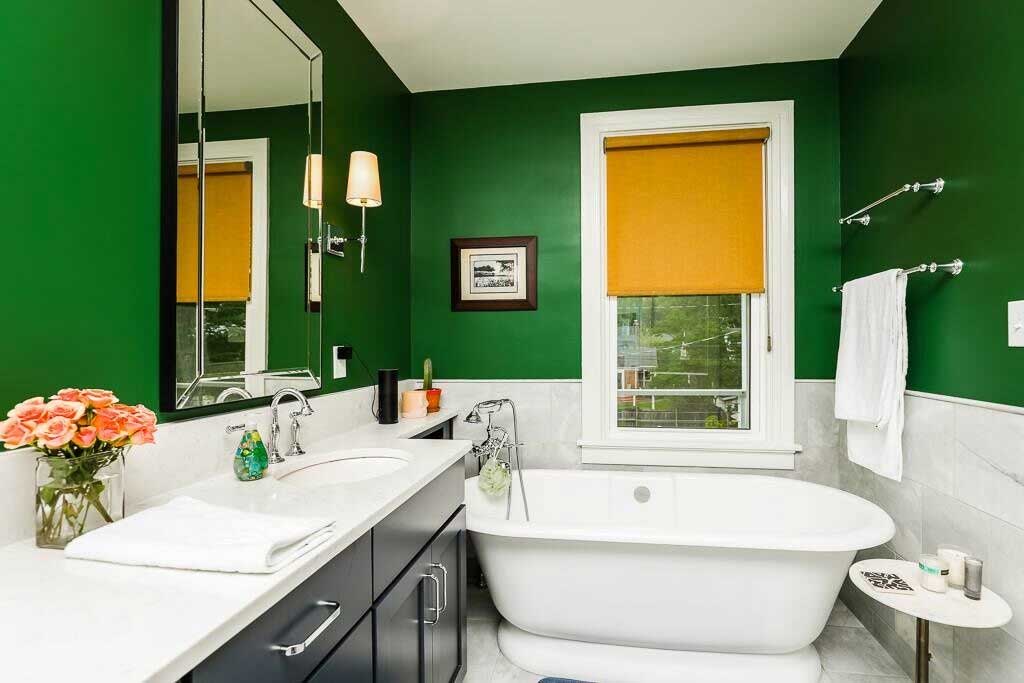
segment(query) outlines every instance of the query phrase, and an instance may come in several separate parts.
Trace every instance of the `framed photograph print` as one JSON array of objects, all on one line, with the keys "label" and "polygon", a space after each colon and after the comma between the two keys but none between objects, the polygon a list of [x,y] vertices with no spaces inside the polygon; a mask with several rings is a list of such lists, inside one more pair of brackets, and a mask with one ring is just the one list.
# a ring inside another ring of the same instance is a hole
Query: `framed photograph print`
[{"label": "framed photograph print", "polygon": [[522,236],[516,237],[456,238],[451,240],[451,295],[453,311],[490,311],[537,310],[537,236]]}]

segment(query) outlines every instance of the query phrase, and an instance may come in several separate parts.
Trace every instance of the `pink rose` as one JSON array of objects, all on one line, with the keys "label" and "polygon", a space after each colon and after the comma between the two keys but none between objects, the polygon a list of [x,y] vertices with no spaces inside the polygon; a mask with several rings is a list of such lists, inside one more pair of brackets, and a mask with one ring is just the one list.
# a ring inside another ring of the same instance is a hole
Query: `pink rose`
[{"label": "pink rose", "polygon": [[61,449],[72,440],[76,431],[76,424],[66,417],[53,417],[37,426],[34,431],[34,435],[38,440],[36,446],[53,450]]},{"label": "pink rose", "polygon": [[55,400],[45,405],[48,417],[64,417],[76,422],[84,415],[86,409],[85,405],[77,401],[59,400]]},{"label": "pink rose", "polygon": [[155,443],[155,427],[149,426],[144,426],[135,431],[131,435],[130,440],[133,445],[142,445]]},{"label": "pink rose", "polygon": [[127,418],[121,407],[117,405],[97,410],[92,424],[97,430],[99,440],[117,445],[118,442],[130,436],[127,424]]},{"label": "pink rose", "polygon": [[63,388],[54,395],[49,398],[52,400],[57,399],[65,401],[70,401],[81,402],[81,390],[74,388]]},{"label": "pink rose", "polygon": [[96,443],[98,431],[94,426],[81,426],[77,431],[72,438],[72,442],[76,445],[82,448],[90,448]]},{"label": "pink rose", "polygon": [[0,441],[3,441],[6,448],[11,449],[18,448],[30,444],[33,440],[34,425],[28,425],[13,417],[0,422]]},{"label": "pink rose", "polygon": [[87,406],[96,409],[105,408],[117,402],[118,398],[110,390],[92,389],[85,389],[80,392],[79,396],[79,400]]},{"label": "pink rose", "polygon": [[33,427],[47,419],[47,413],[44,401],[42,397],[34,397],[18,403],[14,408],[7,413],[8,417],[15,418],[24,423],[30,423]]}]

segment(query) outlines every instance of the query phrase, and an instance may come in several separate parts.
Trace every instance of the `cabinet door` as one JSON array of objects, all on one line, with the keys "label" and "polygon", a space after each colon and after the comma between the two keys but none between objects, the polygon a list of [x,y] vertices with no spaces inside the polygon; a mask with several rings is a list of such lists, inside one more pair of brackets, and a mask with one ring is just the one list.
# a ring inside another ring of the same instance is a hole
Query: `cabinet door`
[{"label": "cabinet door", "polygon": [[428,626],[431,638],[431,665],[432,683],[452,683],[461,679],[465,674],[467,658],[466,639],[466,610],[467,606],[466,569],[466,517],[465,508],[461,508],[459,513],[448,523],[431,545],[431,571],[441,582],[441,602],[436,624]]},{"label": "cabinet door", "polygon": [[307,683],[373,683],[372,616],[368,613],[334,650],[307,681]]},{"label": "cabinet door", "polygon": [[435,593],[439,594],[432,579],[428,578],[430,567],[430,548],[428,547],[415,559],[383,595],[374,608],[376,683],[430,683],[430,635],[426,630],[426,621],[433,618]]}]

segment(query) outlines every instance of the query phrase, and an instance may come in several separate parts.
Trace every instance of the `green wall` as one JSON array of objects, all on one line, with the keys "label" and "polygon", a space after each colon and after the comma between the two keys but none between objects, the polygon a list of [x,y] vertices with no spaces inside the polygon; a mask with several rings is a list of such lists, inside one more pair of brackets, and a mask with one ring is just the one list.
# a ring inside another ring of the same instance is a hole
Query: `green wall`
[{"label": "green wall", "polygon": [[[796,219],[796,371],[799,378],[834,378],[839,304],[830,290],[840,275],[840,234],[837,228],[839,165],[838,85],[836,61],[821,61],[415,94],[412,99],[412,363],[431,355],[438,378],[575,378],[581,375],[580,286],[580,176],[579,115],[584,112],[787,99],[795,99]],[[450,312],[449,241],[451,237],[538,235],[538,310],[529,312]]]},{"label": "green wall", "polygon": [[[3,153],[0,199],[4,207],[1,277],[6,329],[1,336],[0,411],[21,398],[70,385],[111,387],[125,400],[158,406],[159,268],[175,266],[161,261],[159,247],[160,213],[161,3],[157,0],[110,0],[98,3],[15,1],[6,3],[0,38],[8,58],[0,72],[0,86],[9,105],[0,109],[0,125],[9,132]],[[343,203],[349,151],[366,148],[379,153],[385,205],[369,213],[368,273],[361,277],[353,260],[325,262],[324,283],[328,312],[324,317],[325,357],[331,344],[353,343],[370,367],[391,366],[409,372],[409,93],[335,1],[281,0],[280,4],[303,26],[325,54],[326,217],[351,236],[358,229],[359,211]],[[326,380],[325,390],[332,391],[371,383],[356,367],[345,381]]]},{"label": "green wall", "polygon": [[909,358],[908,387],[917,390],[1024,406],[1024,349],[1007,348],[1007,301],[1024,299],[1024,233],[1019,224],[1015,202],[1021,185],[1024,103],[1019,89],[1024,59],[1019,47],[1019,29],[1024,23],[1024,5],[1014,0],[996,0],[966,5],[952,0],[885,0],[841,57],[842,205],[849,212],[908,182],[944,177],[947,189],[939,196],[906,195],[872,211],[871,227],[845,227],[842,265],[844,280],[888,268],[959,257],[967,263],[964,273],[955,279],[943,274],[911,276],[908,292]]}]

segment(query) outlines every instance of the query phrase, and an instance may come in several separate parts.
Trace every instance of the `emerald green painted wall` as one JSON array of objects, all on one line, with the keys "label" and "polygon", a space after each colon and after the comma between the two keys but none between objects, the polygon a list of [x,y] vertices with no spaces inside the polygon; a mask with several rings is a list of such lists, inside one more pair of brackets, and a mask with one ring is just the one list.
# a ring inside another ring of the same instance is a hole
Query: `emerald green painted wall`
[{"label": "emerald green painted wall", "polygon": [[908,387],[917,390],[1024,406],[1024,349],[1007,348],[1007,301],[1024,299],[1024,232],[1018,223],[1016,202],[1022,180],[1024,100],[1019,95],[1024,58],[1019,48],[1019,29],[1024,23],[1024,4],[1009,0],[965,4],[949,0],[885,0],[840,59],[841,88],[842,206],[852,211],[905,183],[943,176],[947,189],[940,196],[905,195],[873,211],[869,228],[853,227],[843,229],[843,275],[846,279],[889,268],[960,257],[967,263],[964,273],[955,280],[942,274],[911,276],[908,292],[909,360]]},{"label": "emerald green painted wall", "polygon": [[[787,99],[795,99],[796,219],[796,371],[799,378],[834,378],[839,304],[830,290],[840,275],[840,234],[837,228],[839,165],[838,80],[835,60],[414,94],[412,122],[412,362],[431,355],[438,378],[576,378],[581,376],[580,285],[580,176],[579,115],[584,112]],[[451,237],[538,235],[538,310],[530,312],[450,312],[449,241]]]},{"label": "emerald green painted wall", "polygon": [[[100,3],[15,1],[6,5],[0,35],[6,58],[0,73],[0,86],[9,105],[0,109],[0,123],[10,134],[4,144],[0,197],[5,213],[0,227],[4,258],[0,266],[6,329],[0,337],[0,357],[5,358],[0,383],[0,410],[23,398],[69,385],[110,387],[126,400],[158,406],[159,268],[174,266],[160,262],[159,239],[161,4],[158,0],[110,0]],[[353,260],[326,262],[323,272],[328,314],[324,316],[325,358],[331,344],[353,343],[370,367],[396,366],[409,375],[409,92],[334,0],[281,0],[281,4],[325,52],[326,217],[352,236],[358,228],[359,211],[343,203],[348,154],[353,149],[369,149],[379,153],[385,205],[371,212],[367,274],[361,277]],[[355,367],[347,380],[324,382],[328,392],[371,383]]]}]

